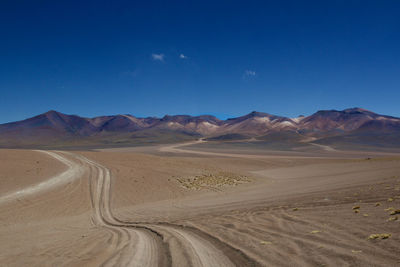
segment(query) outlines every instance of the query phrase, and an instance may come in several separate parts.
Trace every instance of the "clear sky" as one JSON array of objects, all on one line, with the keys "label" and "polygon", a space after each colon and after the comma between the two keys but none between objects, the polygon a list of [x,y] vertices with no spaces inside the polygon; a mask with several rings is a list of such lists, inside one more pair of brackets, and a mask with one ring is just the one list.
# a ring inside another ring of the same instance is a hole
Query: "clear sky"
[{"label": "clear sky", "polygon": [[341,109],[357,106],[388,115],[400,116],[400,1],[337,0],[327,1],[216,1],[123,1],[1,0],[0,8],[0,123],[23,119],[53,109],[65,113],[92,117],[97,115],[128,114],[139,116],[162,116],[166,114],[212,114],[222,118],[243,115],[255,110],[286,116],[308,115],[320,109]]}]

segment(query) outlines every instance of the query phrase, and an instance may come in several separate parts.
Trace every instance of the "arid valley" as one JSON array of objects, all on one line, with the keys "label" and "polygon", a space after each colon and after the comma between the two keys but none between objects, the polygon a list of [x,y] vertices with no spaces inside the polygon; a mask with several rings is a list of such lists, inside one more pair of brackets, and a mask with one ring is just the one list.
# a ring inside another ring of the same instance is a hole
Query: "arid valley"
[{"label": "arid valley", "polygon": [[278,267],[400,267],[400,1],[391,0],[375,1],[348,0],[214,1],[56,0],[1,0],[0,8],[0,267]]},{"label": "arid valley", "polygon": [[243,141],[240,150],[228,143],[214,142],[210,150],[210,142],[200,140],[177,144],[94,150],[52,151],[2,149],[0,153],[1,174],[0,221],[0,261],[2,266],[394,266],[400,264],[400,235],[398,215],[400,211],[400,155],[395,153],[333,150],[317,147],[307,151],[256,151]]}]

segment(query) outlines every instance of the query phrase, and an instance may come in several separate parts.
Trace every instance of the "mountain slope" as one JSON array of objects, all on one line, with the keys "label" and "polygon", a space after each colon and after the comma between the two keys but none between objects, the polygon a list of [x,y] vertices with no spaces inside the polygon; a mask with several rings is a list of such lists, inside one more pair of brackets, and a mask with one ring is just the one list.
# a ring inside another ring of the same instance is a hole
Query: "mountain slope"
[{"label": "mountain slope", "polygon": [[240,117],[222,120],[210,115],[194,116],[185,115],[165,116],[161,118],[150,117],[146,118],[138,118],[131,115],[118,115],[89,118],[80,117],[76,115],[67,115],[56,111],[52,111],[21,121],[3,124],[0,125],[0,147],[30,147],[71,145],[72,146],[91,145],[95,146],[130,145],[147,143],[170,142],[195,139],[201,137],[206,137],[210,140],[228,141],[255,138],[266,141],[283,140],[296,143],[310,141],[322,143],[333,143],[337,142],[354,143],[358,142],[376,145],[382,143],[397,146],[400,129],[400,119],[395,117],[382,115],[360,108],[353,108],[340,111],[336,110],[323,110],[306,117],[290,118],[255,111]]},{"label": "mountain slope", "polygon": [[[303,119],[299,126],[301,130],[324,131],[340,130],[343,131],[351,131],[356,130],[367,123],[378,122],[389,122],[397,124],[397,126],[400,121],[398,118],[376,114],[370,111],[358,108],[354,108],[350,109],[346,109],[342,111],[332,110],[319,111],[312,115]],[[382,128],[378,128],[381,130],[386,127]]]}]

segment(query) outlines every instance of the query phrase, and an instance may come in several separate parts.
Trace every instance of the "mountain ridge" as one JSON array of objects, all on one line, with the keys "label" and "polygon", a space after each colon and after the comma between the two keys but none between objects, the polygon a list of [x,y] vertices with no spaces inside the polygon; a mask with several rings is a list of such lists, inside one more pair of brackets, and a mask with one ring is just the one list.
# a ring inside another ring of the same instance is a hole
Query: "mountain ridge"
[{"label": "mountain ridge", "polygon": [[149,139],[153,143],[178,141],[203,137],[215,140],[235,139],[256,138],[268,139],[268,136],[286,135],[292,137],[298,135],[298,140],[304,139],[327,138],[349,135],[369,135],[373,134],[377,136],[391,134],[395,136],[400,133],[400,118],[378,114],[362,108],[350,108],[342,110],[320,110],[309,116],[300,116],[296,118],[290,118],[262,112],[254,111],[242,116],[223,120],[211,115],[192,116],[188,115],[166,115],[161,118],[155,117],[138,117],[128,114],[121,114],[89,118],[76,115],[69,115],[53,110],[38,115],[24,120],[0,124],[0,147],[9,147],[40,146],[52,144],[69,142],[78,143],[84,141],[90,143],[106,144],[141,143],[148,143]]}]

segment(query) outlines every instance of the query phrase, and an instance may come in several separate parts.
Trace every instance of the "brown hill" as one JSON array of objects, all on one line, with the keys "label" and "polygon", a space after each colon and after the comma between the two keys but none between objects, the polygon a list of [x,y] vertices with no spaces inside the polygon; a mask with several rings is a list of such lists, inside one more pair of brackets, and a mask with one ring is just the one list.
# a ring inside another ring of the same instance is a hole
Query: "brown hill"
[{"label": "brown hill", "polygon": [[285,140],[292,142],[305,142],[310,141],[324,143],[340,142],[351,143],[363,142],[376,145],[382,143],[399,146],[400,141],[395,137],[400,135],[400,119],[395,117],[382,115],[360,108],[353,108],[340,111],[334,110],[325,110],[319,111],[307,117],[290,118],[254,111],[244,116],[222,120],[210,115],[197,116],[181,115],[171,116],[167,115],[162,118],[151,117],[145,118],[138,118],[131,115],[120,115],[86,118],[75,115],[67,115],[53,110],[25,120],[0,125],[0,147],[9,147],[98,146],[133,145],[148,143],[159,143],[195,139],[201,137],[206,137],[210,140],[230,141],[251,138],[256,138],[260,140]]}]

